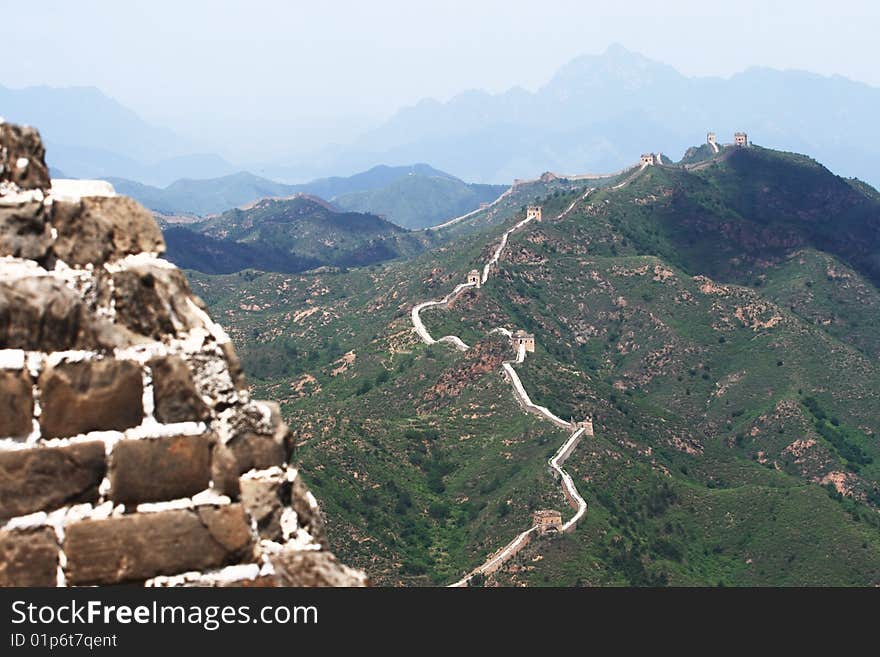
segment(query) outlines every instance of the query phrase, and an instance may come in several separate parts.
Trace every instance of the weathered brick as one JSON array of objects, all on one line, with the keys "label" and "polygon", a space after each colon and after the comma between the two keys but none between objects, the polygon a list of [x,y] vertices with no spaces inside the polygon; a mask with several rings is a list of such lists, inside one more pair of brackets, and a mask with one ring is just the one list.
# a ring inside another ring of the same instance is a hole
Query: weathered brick
[{"label": "weathered brick", "polygon": [[155,405],[154,415],[158,421],[167,423],[191,421],[205,421],[210,415],[209,410],[196,389],[189,367],[184,359],[177,356],[170,356],[154,359],[149,363],[153,377],[153,386]]},{"label": "weathered brick", "polygon": [[180,331],[204,326],[202,311],[195,307],[186,277],[181,271],[149,263],[132,266],[112,274],[116,321],[136,333],[156,339],[176,334]]},{"label": "weathered brick", "polygon": [[246,516],[240,505],[230,505],[216,509],[174,510],[98,520],[86,520],[66,527],[64,549],[67,558],[66,575],[70,584],[109,584],[130,581],[140,581],[159,575],[169,575],[194,570],[202,570],[253,559],[253,547]]},{"label": "weathered brick", "polygon": [[275,573],[276,586],[341,587],[356,587],[365,586],[368,582],[362,573],[339,563],[331,553],[325,551],[305,550],[284,550],[271,558]]},{"label": "weathered brick", "polygon": [[50,527],[33,528],[10,530],[0,530],[0,587],[18,587],[55,586],[57,581],[57,571],[59,548],[54,530]]},{"label": "weathered brick", "polygon": [[225,444],[218,444],[214,450],[212,472],[212,478],[216,487],[229,497],[237,498],[239,494],[239,476],[253,469],[260,470],[272,467],[286,465],[290,456],[290,434],[288,426],[283,422],[278,405],[271,402],[258,402],[269,408],[271,417],[269,425],[264,428],[258,427],[260,423],[249,417],[244,418],[232,439]]},{"label": "weathered brick", "polygon": [[110,466],[110,497],[114,502],[129,504],[167,500],[190,496],[207,488],[211,478],[211,445],[214,439],[209,435],[197,435],[120,441],[114,446]]},{"label": "weathered brick", "polygon": [[10,370],[0,369],[0,437],[26,438],[32,430],[33,424],[32,420],[34,408],[32,386],[29,374],[26,370]]},{"label": "weathered brick", "polygon": [[[48,168],[45,163],[45,150],[38,131],[32,127],[15,125],[10,123],[0,123],[0,180],[12,182],[24,189],[48,189],[50,185]],[[27,165],[23,167],[18,167],[18,161],[21,157],[27,160]]]},{"label": "weathered brick", "polygon": [[140,366],[132,362],[103,359],[70,363],[62,363],[46,369],[39,378],[42,412],[40,418],[41,431],[45,437],[58,437],[71,436],[96,430],[123,430],[141,423],[143,415],[142,395],[143,386]]},{"label": "weathered brick", "polygon": [[[51,351],[75,349],[86,349],[104,352],[148,341],[145,337],[136,335],[123,326],[114,324],[105,317],[93,313],[82,301],[77,293],[62,281],[51,277],[35,275],[10,282],[0,282],[0,349],[12,348],[39,351]],[[108,278],[98,273],[98,281]],[[105,281],[104,288],[110,288]],[[105,303],[109,305],[109,295]]]},{"label": "weathered brick", "polygon": [[11,207],[0,207],[0,256],[11,256],[38,260],[44,258],[51,243],[50,227],[46,220],[45,206],[40,202],[35,201]]},{"label": "weathered brick", "polygon": [[81,330],[83,322],[83,305],[76,293],[59,281],[46,276],[20,279],[14,283],[0,283],[0,348],[12,348],[38,350],[72,349],[82,345]]},{"label": "weathered brick", "polygon": [[236,555],[245,554],[252,543],[249,520],[241,504],[232,504],[217,507],[207,506],[197,508],[200,519],[210,532],[212,539],[222,546],[231,553]]},{"label": "weathered brick", "polygon": [[99,266],[103,263],[129,255],[144,252],[163,253],[165,248],[161,232],[149,211],[132,199],[122,196],[112,197],[86,197],[77,202],[56,201],[53,205],[51,221],[57,232],[57,238],[53,246],[54,253],[67,264],[80,266],[88,264]]},{"label": "weathered brick", "polygon": [[99,440],[56,448],[37,448],[0,452],[0,521],[38,511],[48,511],[71,503],[94,502],[98,497],[98,489],[105,474],[105,446]]},{"label": "weathered brick", "polygon": [[281,520],[284,508],[290,506],[291,485],[283,471],[278,470],[276,474],[254,477],[242,477],[239,484],[242,504],[257,525],[257,529],[261,538],[277,541],[283,540]]}]

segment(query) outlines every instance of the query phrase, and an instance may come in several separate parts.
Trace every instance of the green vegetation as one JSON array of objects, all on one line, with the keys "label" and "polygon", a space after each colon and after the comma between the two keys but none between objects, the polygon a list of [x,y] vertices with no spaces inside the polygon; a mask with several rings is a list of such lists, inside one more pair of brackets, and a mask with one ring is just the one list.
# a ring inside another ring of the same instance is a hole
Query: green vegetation
[{"label": "green vegetation", "polygon": [[180,266],[210,273],[228,273],[250,267],[292,273],[325,265],[341,267],[362,266],[420,252],[433,244],[432,235],[411,233],[375,215],[337,211],[318,199],[299,197],[286,200],[264,200],[245,210],[234,209],[212,218],[165,230],[169,258]]},{"label": "green vegetation", "polygon": [[333,203],[346,210],[378,214],[400,226],[412,229],[422,229],[439,224],[452,217],[459,216],[478,208],[480,204],[494,201],[508,186],[468,184],[458,179],[444,176],[431,176],[413,175],[401,178],[382,188],[349,193],[333,198]]},{"label": "green vegetation", "polygon": [[[527,526],[534,508],[568,509],[545,464],[566,436],[518,409],[497,365],[513,353],[492,327],[523,328],[536,334],[537,348],[518,369],[532,398],[564,417],[593,417],[596,437],[582,442],[566,463],[590,509],[573,534],[534,541],[516,558],[515,567],[479,584],[580,585],[803,585],[880,583],[880,364],[880,295],[875,280],[880,216],[877,199],[804,157],[752,148],[729,150],[692,168],[650,167],[622,189],[599,188],[562,221],[554,218],[596,181],[549,180],[521,186],[511,198],[435,236],[441,246],[431,251],[356,270],[277,274],[192,275],[193,285],[234,338],[256,394],[280,400],[299,444],[297,456],[330,521],[330,541],[345,560],[365,567],[378,583],[432,584],[454,581]],[[512,236],[499,271],[483,289],[467,291],[448,309],[427,310],[422,316],[432,335],[459,334],[473,348],[463,354],[442,343],[425,347],[412,332],[408,312],[417,301],[441,297],[490,254],[503,228],[522,217],[525,205],[540,198],[545,219]]]}]

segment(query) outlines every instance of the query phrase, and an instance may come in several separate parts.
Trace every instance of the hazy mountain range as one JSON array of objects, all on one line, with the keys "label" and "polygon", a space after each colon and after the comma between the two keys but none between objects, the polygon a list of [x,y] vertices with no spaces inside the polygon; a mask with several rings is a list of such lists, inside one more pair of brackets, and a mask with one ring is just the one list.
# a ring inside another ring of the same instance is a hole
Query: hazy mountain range
[{"label": "hazy mountain range", "polygon": [[757,144],[809,153],[841,173],[880,184],[880,130],[874,118],[880,109],[880,89],[838,76],[828,77],[801,71],[752,68],[728,78],[683,76],[673,68],[614,45],[603,54],[578,57],[559,69],[546,84],[533,92],[518,87],[496,95],[472,89],[444,102],[426,99],[401,111],[348,146],[334,146],[307,158],[282,144],[269,162],[235,167],[205,147],[148,123],[93,88],[33,88],[13,90],[0,87],[0,113],[8,119],[39,125],[49,146],[49,164],[75,177],[121,177],[164,187],[179,178],[208,178],[229,175],[246,167],[266,177],[289,182],[370,168],[379,162],[391,165],[426,162],[465,180],[500,183],[550,170],[561,172],[608,171],[632,162],[645,149],[677,155],[711,129],[726,142],[735,130],[745,130]]},{"label": "hazy mountain range", "polygon": [[51,166],[69,176],[80,178],[122,177],[153,184],[166,185],[179,178],[190,177],[205,178],[231,174],[239,169],[217,155],[202,151],[197,144],[167,129],[147,123],[135,113],[92,87],[55,88],[43,86],[15,89],[0,86],[0,116],[9,121],[38,126],[47,149],[47,160]]},{"label": "hazy mountain range", "polygon": [[165,215],[209,215],[250,204],[259,199],[272,197],[281,198],[304,194],[329,200],[337,209],[378,214],[402,227],[416,229],[425,228],[475,209],[482,203],[491,201],[504,191],[505,186],[471,184],[424,164],[392,167],[381,165],[351,176],[324,178],[297,185],[280,183],[245,172],[210,179],[181,179],[163,188],[115,177],[109,178],[119,193],[133,197],[150,209]]}]

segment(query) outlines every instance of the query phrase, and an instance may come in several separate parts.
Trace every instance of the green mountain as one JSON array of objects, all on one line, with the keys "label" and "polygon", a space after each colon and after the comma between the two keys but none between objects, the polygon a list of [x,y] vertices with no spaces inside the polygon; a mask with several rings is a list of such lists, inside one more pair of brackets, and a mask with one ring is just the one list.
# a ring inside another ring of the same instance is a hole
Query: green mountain
[{"label": "green mountain", "polygon": [[229,273],[248,268],[285,272],[295,272],[323,265],[342,267],[360,266],[421,252],[433,243],[430,235],[412,233],[374,215],[352,212],[340,212],[318,199],[301,196],[285,200],[263,200],[246,209],[235,209],[209,219],[176,226],[167,224],[163,226],[168,248],[168,258],[181,267],[211,273]]},{"label": "green mountain", "polygon": [[[379,584],[453,583],[529,526],[535,509],[570,510],[546,464],[569,434],[519,408],[500,366],[515,354],[496,326],[533,332],[537,350],[515,367],[532,399],[563,418],[592,417],[596,436],[583,439],[564,464],[589,508],[575,532],[534,539],[486,584],[571,585],[880,585],[880,295],[877,260],[880,249],[880,203],[876,190],[838,177],[806,157],[755,148],[731,149],[686,165],[651,166],[603,180],[544,179],[515,187],[509,198],[439,233],[446,242],[431,251],[358,270],[213,276],[193,273],[193,286],[229,328],[256,391],[280,400],[297,438],[297,455],[330,521],[329,530],[344,559],[364,567]],[[432,336],[457,335],[471,346],[463,352],[446,343],[424,344],[414,332],[409,311],[420,301],[441,298],[493,255],[503,232],[525,217],[525,205],[537,201],[544,218],[513,233],[485,286],[467,290],[448,307],[427,309],[420,315]]]},{"label": "green mountain", "polygon": [[163,188],[155,187],[137,182],[118,178],[108,178],[118,193],[130,196],[155,212],[166,215],[193,215],[200,216],[222,212],[229,209],[247,204],[261,198],[291,196],[299,191],[292,186],[279,183],[245,172],[241,172],[217,178],[203,179],[180,179]]},{"label": "green mountain", "polygon": [[378,189],[353,192],[333,197],[333,204],[348,210],[375,213],[386,217],[403,227],[414,229],[421,229],[439,224],[452,217],[463,215],[477,208],[483,203],[490,203],[506,190],[507,186],[468,184],[455,178],[440,176],[408,175]]},{"label": "green mountain", "polygon": [[300,194],[307,194],[330,200],[341,209],[381,215],[400,226],[408,228],[425,228],[449,218],[477,209],[481,203],[492,201],[505,190],[504,186],[469,184],[425,164],[393,167],[378,166],[352,176],[324,178],[301,184],[283,184],[245,172],[209,179],[182,179],[160,188],[121,178],[108,178],[118,192],[134,198],[153,211],[168,216],[203,216],[221,213],[231,208],[242,207],[264,198],[285,198]]}]

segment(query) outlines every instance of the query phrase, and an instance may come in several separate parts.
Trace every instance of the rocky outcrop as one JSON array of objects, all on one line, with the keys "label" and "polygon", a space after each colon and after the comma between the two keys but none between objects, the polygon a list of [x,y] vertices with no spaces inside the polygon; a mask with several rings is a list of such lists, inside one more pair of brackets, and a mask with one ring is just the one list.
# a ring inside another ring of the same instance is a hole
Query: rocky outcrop
[{"label": "rocky outcrop", "polygon": [[162,234],[149,213],[130,199],[115,196],[107,185],[68,183],[53,193],[37,131],[0,122],[0,586],[118,584],[212,586],[365,585],[366,576],[337,562],[327,549],[322,517],[315,500],[289,462],[292,444],[277,404],[252,400],[232,345],[223,329],[213,322],[179,270],[164,259]]}]

